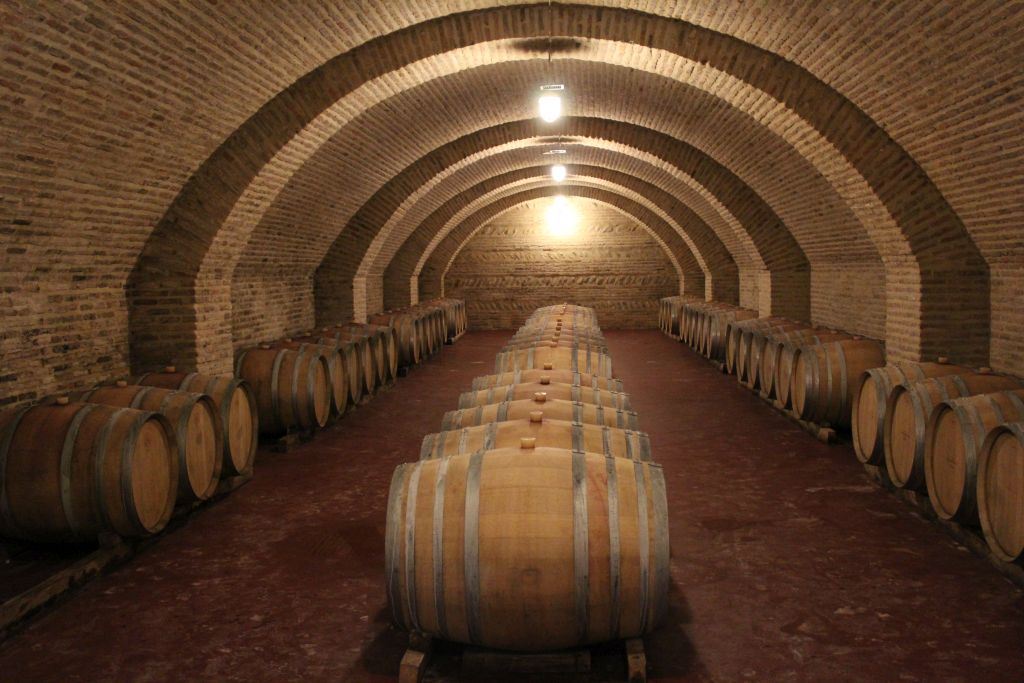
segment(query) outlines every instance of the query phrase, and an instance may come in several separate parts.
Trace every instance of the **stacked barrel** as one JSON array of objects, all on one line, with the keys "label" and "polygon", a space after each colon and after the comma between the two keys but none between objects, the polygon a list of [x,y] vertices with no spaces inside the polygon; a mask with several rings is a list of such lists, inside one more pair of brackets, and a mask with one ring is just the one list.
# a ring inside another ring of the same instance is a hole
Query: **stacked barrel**
[{"label": "stacked barrel", "polygon": [[386,578],[389,602],[396,622],[404,628],[448,640],[506,650],[547,651],[642,635],[652,630],[667,608],[669,553],[665,487],[661,468],[652,463],[648,436],[637,430],[637,417],[612,370],[611,358],[592,309],[564,304],[537,310],[498,355],[493,374],[477,378],[442,421],[441,432],[425,436],[418,462],[397,467],[389,494],[386,539]]},{"label": "stacked barrel", "polygon": [[856,386],[853,409],[853,444],[859,461],[880,468],[893,486],[927,495],[937,517],[980,528],[994,555],[1004,561],[1024,561],[1024,381],[995,373],[987,368],[975,369],[941,360],[934,363],[899,362],[863,372]]},{"label": "stacked barrel", "polygon": [[407,309],[371,316],[369,323],[340,323],[243,350],[237,356],[235,374],[252,385],[260,414],[261,433],[269,438],[295,432],[308,433],[319,430],[394,382],[403,369],[429,358],[445,344],[459,338],[466,330],[465,305],[457,299],[440,299]]},{"label": "stacked barrel", "polygon": [[206,500],[213,495],[222,479],[251,473],[257,442],[258,420],[255,397],[247,383],[236,378],[176,372],[174,368],[46,400],[29,407],[0,414],[0,536],[41,542],[86,542],[108,533],[128,538],[151,535],[163,529],[176,505]]},{"label": "stacked barrel", "polygon": [[994,555],[1005,561],[1024,561],[1024,381],[949,362],[944,357],[935,362],[898,361],[887,365],[883,343],[848,333],[779,317],[758,317],[750,311],[726,304],[697,301],[683,297],[668,297],[660,301],[659,326],[666,334],[687,343],[710,360],[721,361],[723,370],[776,406],[811,425],[850,429],[856,454],[861,463],[878,468],[893,486],[926,495],[939,518],[979,527]]}]

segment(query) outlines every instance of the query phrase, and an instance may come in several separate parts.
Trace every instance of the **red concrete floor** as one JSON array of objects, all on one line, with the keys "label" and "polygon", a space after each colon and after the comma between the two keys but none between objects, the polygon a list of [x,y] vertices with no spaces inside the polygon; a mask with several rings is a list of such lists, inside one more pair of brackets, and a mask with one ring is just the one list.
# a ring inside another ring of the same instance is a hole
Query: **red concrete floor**
[{"label": "red concrete floor", "polygon": [[[669,622],[647,640],[650,675],[656,681],[1020,681],[1024,675],[1024,602],[1021,591],[895,497],[868,481],[849,448],[819,444],[680,344],[653,332],[607,332],[614,362],[666,473],[671,520],[673,590]],[[0,681],[394,681],[405,638],[387,623],[382,565],[387,488],[394,465],[417,457],[422,435],[435,429],[474,376],[490,372],[494,355],[509,333],[471,333],[310,443],[288,454],[260,453],[255,481],[202,512],[118,570],[95,581],[0,646]],[[597,656],[593,674],[525,680],[598,681],[623,680],[619,652],[609,647]],[[428,681],[494,681],[495,674],[458,675],[457,649],[441,651]]]}]

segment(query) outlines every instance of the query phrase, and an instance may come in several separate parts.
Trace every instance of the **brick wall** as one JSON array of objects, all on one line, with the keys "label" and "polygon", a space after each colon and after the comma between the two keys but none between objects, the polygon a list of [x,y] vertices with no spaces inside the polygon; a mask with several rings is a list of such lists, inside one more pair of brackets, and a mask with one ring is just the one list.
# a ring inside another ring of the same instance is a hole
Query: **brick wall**
[{"label": "brick wall", "polygon": [[551,200],[539,200],[510,211],[479,230],[456,257],[445,278],[445,294],[465,300],[472,329],[509,329],[519,326],[534,308],[567,300],[596,308],[602,329],[656,328],[657,299],[678,292],[678,276],[661,247],[653,240],[645,228],[612,209],[591,201],[571,198],[570,202],[581,217],[576,235],[559,239],[550,234],[544,217]]}]

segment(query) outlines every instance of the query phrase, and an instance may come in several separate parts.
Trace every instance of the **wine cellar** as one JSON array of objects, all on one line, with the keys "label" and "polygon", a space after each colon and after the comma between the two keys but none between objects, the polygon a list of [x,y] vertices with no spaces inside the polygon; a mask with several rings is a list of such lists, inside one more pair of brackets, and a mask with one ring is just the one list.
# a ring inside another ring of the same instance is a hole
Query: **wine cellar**
[{"label": "wine cellar", "polygon": [[794,1],[479,0],[4,0],[0,14],[0,681],[338,681],[358,683],[830,681],[1021,681],[1024,674],[1024,4],[1002,0]]}]

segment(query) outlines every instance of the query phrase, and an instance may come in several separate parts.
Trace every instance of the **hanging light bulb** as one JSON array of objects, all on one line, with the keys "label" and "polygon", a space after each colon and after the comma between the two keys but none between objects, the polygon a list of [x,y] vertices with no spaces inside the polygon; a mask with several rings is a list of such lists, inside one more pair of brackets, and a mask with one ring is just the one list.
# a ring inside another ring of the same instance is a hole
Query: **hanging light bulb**
[{"label": "hanging light bulb", "polygon": [[555,165],[551,167],[551,176],[555,182],[561,182],[565,180],[567,176],[567,168],[563,165]]},{"label": "hanging light bulb", "polygon": [[548,209],[545,215],[547,230],[552,236],[563,239],[574,235],[576,231],[579,217],[576,211],[564,196],[559,195],[554,198],[552,205]]},{"label": "hanging light bulb", "polygon": [[538,101],[539,107],[539,114],[543,121],[550,123],[557,120],[561,114],[562,104],[560,95],[545,94],[540,97]]}]

